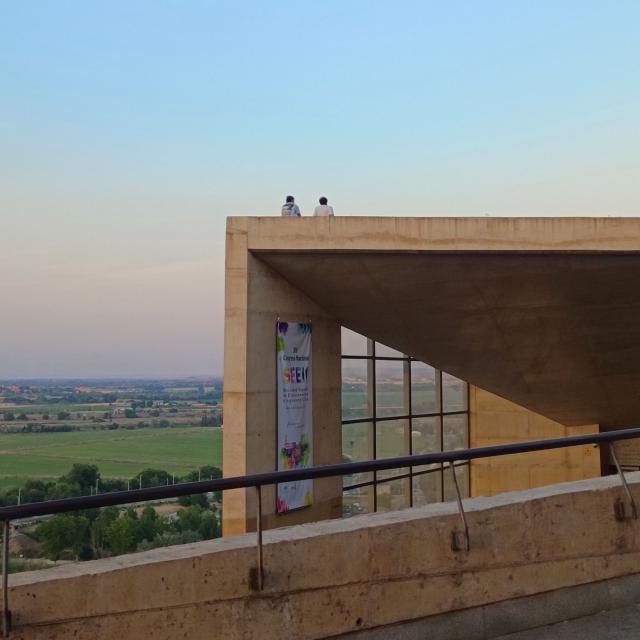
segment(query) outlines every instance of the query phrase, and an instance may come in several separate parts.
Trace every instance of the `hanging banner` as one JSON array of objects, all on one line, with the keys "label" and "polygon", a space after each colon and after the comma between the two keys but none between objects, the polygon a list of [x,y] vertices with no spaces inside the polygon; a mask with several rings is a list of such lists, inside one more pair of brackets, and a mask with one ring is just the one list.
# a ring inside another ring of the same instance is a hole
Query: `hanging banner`
[{"label": "hanging banner", "polygon": [[[309,467],[312,463],[313,428],[312,423],[312,364],[311,360],[312,348],[311,337],[312,327],[311,323],[290,323],[278,321],[276,337],[277,359],[277,395],[278,471]],[[279,484],[277,488],[277,513],[283,513],[313,504],[313,480],[305,480],[296,482]]]}]

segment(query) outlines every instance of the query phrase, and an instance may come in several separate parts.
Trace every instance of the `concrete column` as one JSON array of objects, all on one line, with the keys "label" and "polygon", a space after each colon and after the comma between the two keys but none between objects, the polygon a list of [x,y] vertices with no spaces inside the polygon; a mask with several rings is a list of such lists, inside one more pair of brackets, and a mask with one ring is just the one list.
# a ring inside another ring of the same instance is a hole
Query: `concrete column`
[{"label": "concrete column", "polygon": [[[276,364],[275,335],[277,319],[310,322],[313,326],[312,351],[313,377],[314,464],[319,465],[341,462],[341,395],[340,323],[252,254],[249,247],[246,220],[232,219],[228,221],[226,256],[223,472],[225,477],[276,470]],[[263,489],[263,512],[265,527],[270,528],[342,516],[342,478],[330,478],[314,481],[314,503],[312,507],[281,515],[275,515],[275,486]],[[223,535],[234,535],[255,529],[255,496],[253,490],[225,492],[223,499]]]}]

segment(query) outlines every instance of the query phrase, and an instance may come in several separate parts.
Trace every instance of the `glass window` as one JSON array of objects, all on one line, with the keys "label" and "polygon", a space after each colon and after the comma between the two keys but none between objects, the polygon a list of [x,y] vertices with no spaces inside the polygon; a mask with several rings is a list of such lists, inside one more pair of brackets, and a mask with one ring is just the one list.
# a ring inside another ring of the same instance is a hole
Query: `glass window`
[{"label": "glass window", "polygon": [[443,406],[443,412],[463,411],[467,411],[467,387],[466,383],[449,374],[442,372],[442,384]]},{"label": "glass window", "polygon": [[[376,455],[377,459],[405,456],[409,455],[409,421],[405,419],[397,420],[379,421],[376,426]],[[377,472],[377,479],[386,478],[409,473],[409,468],[396,468]]]},{"label": "glass window", "polygon": [[[342,334],[342,449],[344,462],[423,454],[468,447],[468,391],[466,383],[425,363],[416,361],[385,345],[376,342],[374,357],[373,341],[343,327]],[[361,513],[391,510],[456,499],[450,468],[439,463],[427,465],[356,474],[343,478],[343,515],[347,517]],[[463,462],[455,468],[462,496],[469,494],[469,464]],[[364,487],[348,488],[363,483],[373,483]]]},{"label": "glass window", "polygon": [[419,474],[412,477],[413,486],[413,506],[420,506],[440,502],[442,497],[442,476],[441,465],[433,465],[428,473],[419,473],[428,469],[425,467],[415,467],[414,471]]},{"label": "glass window", "polygon": [[396,420],[390,420],[378,421],[376,428],[376,448],[377,458],[395,457],[409,455],[409,421],[405,419],[400,419]]},{"label": "glass window", "polygon": [[376,351],[376,357],[386,357],[403,358],[406,356],[401,352],[396,350],[381,343],[376,343],[375,347]]},{"label": "glass window", "polygon": [[[455,467],[456,476],[462,499],[463,498],[467,498],[469,494],[469,467],[468,462],[464,464],[457,464]],[[451,473],[451,469],[447,467],[443,470],[444,486],[444,501],[447,502],[456,500],[456,494]]]},{"label": "glass window", "polygon": [[366,419],[372,417],[372,412],[369,401],[367,380],[368,376],[368,360],[342,359],[342,420],[359,419],[361,418]]},{"label": "glass window", "polygon": [[401,361],[393,361],[377,360],[375,364],[377,417],[408,415],[408,399],[405,394],[404,373],[405,362]]},{"label": "glass window", "polygon": [[374,504],[374,495],[375,487],[371,485],[366,487],[345,491],[343,494],[343,517],[348,517],[368,513],[372,513],[375,511]]},{"label": "glass window", "polygon": [[443,450],[448,450],[463,449],[468,447],[468,425],[467,414],[458,414],[454,415],[443,415]]},{"label": "glass window", "polygon": [[421,362],[415,361],[411,361],[411,388],[412,414],[434,413],[439,412],[439,400],[438,377],[434,368]]},{"label": "glass window", "polygon": [[[364,423],[348,424],[343,425],[342,430],[342,462],[356,462],[370,460],[374,458],[373,447],[373,424],[369,422]],[[359,473],[347,476],[343,476],[343,484],[346,486],[357,484],[373,480],[373,473]]]},{"label": "glass window", "polygon": [[377,511],[391,511],[398,510],[410,507],[410,478],[402,478],[404,479],[385,481],[376,485]]},{"label": "glass window", "polygon": [[412,453],[416,455],[442,451],[441,434],[441,427],[440,429],[441,419],[439,415],[434,417],[416,418],[412,419]]},{"label": "glass window", "polygon": [[342,356],[368,356],[368,339],[364,336],[342,326],[341,334],[342,352]]}]

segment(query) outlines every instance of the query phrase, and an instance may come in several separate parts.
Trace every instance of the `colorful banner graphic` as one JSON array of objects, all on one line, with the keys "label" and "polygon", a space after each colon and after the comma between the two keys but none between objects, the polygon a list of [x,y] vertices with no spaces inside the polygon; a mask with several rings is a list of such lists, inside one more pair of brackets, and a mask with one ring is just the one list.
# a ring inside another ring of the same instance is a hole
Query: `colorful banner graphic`
[{"label": "colorful banner graphic", "polygon": [[[308,467],[312,465],[313,428],[312,423],[312,344],[311,339],[312,325],[308,323],[290,323],[278,321],[276,337],[277,358],[278,460],[278,471]],[[313,480],[305,480],[296,482],[279,484],[277,488],[277,513],[283,513],[313,504]]]}]

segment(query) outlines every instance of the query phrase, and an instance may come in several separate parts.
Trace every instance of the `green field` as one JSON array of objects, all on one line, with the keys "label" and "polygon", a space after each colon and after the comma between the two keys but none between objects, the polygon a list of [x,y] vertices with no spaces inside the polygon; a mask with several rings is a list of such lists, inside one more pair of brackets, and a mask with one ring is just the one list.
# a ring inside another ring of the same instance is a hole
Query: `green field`
[{"label": "green field", "polygon": [[152,467],[182,475],[201,466],[209,465],[222,466],[222,429],[207,427],[190,427],[186,428],[146,429],[107,431],[86,431],[63,433],[0,434],[0,490],[20,485],[30,478],[54,479],[66,473],[75,462],[97,464],[104,478],[132,478],[143,468]]},{"label": "green field", "polygon": [[33,405],[29,404],[22,405],[8,404],[0,405],[0,413],[8,412],[12,412],[16,415],[23,413],[30,415],[48,413],[53,416],[62,411],[73,413],[102,412],[109,411],[110,407],[109,403],[79,404],[73,404],[56,403],[52,404]]}]

